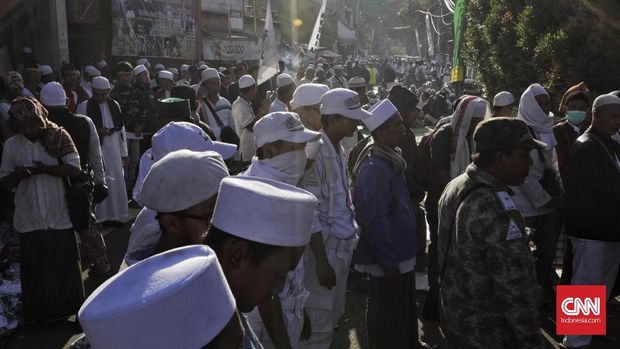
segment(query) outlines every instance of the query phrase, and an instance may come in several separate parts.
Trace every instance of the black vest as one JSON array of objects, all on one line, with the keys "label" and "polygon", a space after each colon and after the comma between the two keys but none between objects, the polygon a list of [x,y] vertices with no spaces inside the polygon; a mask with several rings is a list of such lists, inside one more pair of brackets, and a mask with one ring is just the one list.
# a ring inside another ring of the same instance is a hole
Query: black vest
[{"label": "black vest", "polygon": [[[93,97],[88,100],[87,105],[87,114],[92,120],[96,128],[98,129],[103,127],[102,122],[102,115],[100,107],[98,101]],[[115,130],[121,130],[123,126],[123,122],[120,108],[117,102],[109,98],[107,102],[109,107],[113,121]]]},{"label": "black vest", "polygon": [[71,137],[78,151],[80,158],[80,165],[84,171],[88,166],[88,159],[90,139],[90,129],[87,120],[85,116],[73,114],[66,109],[53,109],[49,111],[48,119],[66,130]]}]

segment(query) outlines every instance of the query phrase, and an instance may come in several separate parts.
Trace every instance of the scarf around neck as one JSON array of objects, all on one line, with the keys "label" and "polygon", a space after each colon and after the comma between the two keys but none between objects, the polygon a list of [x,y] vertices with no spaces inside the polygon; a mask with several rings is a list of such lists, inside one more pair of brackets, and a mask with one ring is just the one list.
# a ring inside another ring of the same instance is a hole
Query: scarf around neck
[{"label": "scarf around neck", "polygon": [[405,160],[402,156],[402,152],[400,148],[391,148],[380,143],[376,143],[371,136],[370,140],[357,157],[351,176],[354,180],[357,174],[358,169],[363,160],[370,156],[376,156],[388,162],[395,171],[402,174],[408,166]]}]

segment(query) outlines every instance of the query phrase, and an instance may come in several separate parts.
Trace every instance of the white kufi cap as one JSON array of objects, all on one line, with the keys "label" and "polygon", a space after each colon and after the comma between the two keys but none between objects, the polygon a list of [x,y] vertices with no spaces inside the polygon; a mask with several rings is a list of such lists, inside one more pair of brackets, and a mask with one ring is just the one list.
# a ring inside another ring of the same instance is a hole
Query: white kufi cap
[{"label": "white kufi cap", "polygon": [[41,74],[42,75],[48,75],[53,73],[51,66],[47,65],[42,65],[38,67]]},{"label": "white kufi cap", "polygon": [[98,76],[94,78],[93,79],[91,85],[93,89],[103,90],[107,90],[111,89],[111,86],[108,79],[104,77]]},{"label": "white kufi cap", "polygon": [[140,201],[148,208],[156,212],[169,213],[182,211],[205,201],[217,194],[220,182],[225,177],[229,175],[227,168],[222,158],[218,153],[209,151],[205,152],[196,152],[188,150],[179,150],[166,155],[152,166],[145,179],[140,194]]},{"label": "white kufi cap", "polygon": [[295,82],[292,77],[289,74],[283,73],[279,75],[276,80],[277,84],[277,87],[280,88],[288,86],[292,84],[295,84]]},{"label": "white kufi cap", "polygon": [[256,82],[254,78],[250,75],[243,75],[243,76],[239,78],[238,84],[240,89],[251,87],[251,86],[256,85]]},{"label": "white kufi cap", "polygon": [[155,70],[164,70],[165,68],[166,67],[162,64],[156,64],[154,67]]},{"label": "white kufi cap", "polygon": [[65,91],[63,87],[60,83],[54,81],[49,83],[45,84],[41,90],[40,95],[41,103],[45,106],[53,107],[62,106],[66,106],[67,102],[67,99]]},{"label": "white kufi cap", "polygon": [[620,104],[620,98],[617,96],[613,94],[604,94],[599,96],[594,100],[593,105],[593,110],[597,109],[599,107],[606,105],[616,105]]},{"label": "white kufi cap", "polygon": [[133,69],[133,75],[136,76],[146,71],[148,71],[146,67],[142,64],[138,65]]},{"label": "white kufi cap", "polygon": [[78,318],[90,345],[94,348],[108,349],[117,348],[146,348],[153,349],[184,348],[201,348],[212,341],[229,323],[236,310],[236,303],[214,251],[207,246],[195,245],[170,250],[146,259],[126,269],[112,277],[95,290],[84,303],[78,313]]},{"label": "white kufi cap", "polygon": [[292,247],[299,247],[307,245],[310,241],[315,210],[317,205],[317,200],[311,193],[293,186],[281,182],[268,179],[248,176],[225,177],[221,184],[212,220],[213,226],[232,235],[245,239],[269,245]]},{"label": "white kufi cap", "polygon": [[495,95],[494,99],[493,100],[493,106],[496,107],[502,107],[510,105],[514,103],[515,103],[515,99],[511,92],[506,91],[502,91]]},{"label": "white kufi cap", "polygon": [[375,130],[397,113],[398,113],[398,109],[394,105],[389,99],[384,99],[372,106],[369,111],[373,115],[363,120],[363,122],[366,126],[371,132]]},{"label": "white kufi cap", "polygon": [[204,70],[203,70],[201,74],[202,74],[202,81],[206,81],[212,79],[219,79],[220,77],[219,73],[217,70],[217,69],[212,68],[208,68]]},{"label": "white kufi cap", "polygon": [[341,88],[337,88],[329,91],[322,96],[320,110],[322,115],[330,115],[332,114],[341,115],[354,120],[362,120],[372,115],[369,112],[361,108],[361,103],[358,94],[352,90]]},{"label": "white kufi cap", "polygon": [[158,78],[163,79],[174,80],[174,77],[172,72],[165,70],[161,70],[158,74]]},{"label": "white kufi cap", "polygon": [[355,76],[351,78],[350,78],[348,82],[350,88],[363,87],[365,87],[366,86],[366,82],[364,78],[360,76]]},{"label": "white kufi cap", "polygon": [[293,95],[293,97],[290,103],[291,108],[294,109],[305,106],[309,106],[316,105],[320,104],[321,98],[329,89],[326,85],[322,84],[306,83],[308,84],[301,85],[297,87]]},{"label": "white kufi cap", "polygon": [[274,112],[266,115],[256,122],[254,129],[256,147],[259,148],[266,144],[281,140],[293,143],[305,143],[316,140],[322,136],[319,132],[312,131],[304,127],[299,117],[296,113],[288,112]]}]

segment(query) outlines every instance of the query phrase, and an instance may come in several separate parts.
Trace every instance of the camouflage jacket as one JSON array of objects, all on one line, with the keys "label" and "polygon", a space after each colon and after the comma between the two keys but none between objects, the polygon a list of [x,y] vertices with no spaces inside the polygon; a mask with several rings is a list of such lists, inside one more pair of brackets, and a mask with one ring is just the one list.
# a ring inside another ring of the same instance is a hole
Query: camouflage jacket
[{"label": "camouflage jacket", "polygon": [[127,132],[134,132],[135,127],[144,126],[146,119],[146,102],[144,96],[135,86],[125,87],[118,85],[111,91],[110,97],[118,102],[120,106],[125,128]]},{"label": "camouflage jacket", "polygon": [[511,198],[512,193],[508,187],[485,171],[471,164],[464,173],[449,183],[444,191],[439,203],[438,258],[440,271],[448,252],[447,264],[440,289],[442,327],[451,347],[466,348],[543,348],[543,342],[538,314],[539,291],[535,275],[534,258],[529,248],[523,219]]}]

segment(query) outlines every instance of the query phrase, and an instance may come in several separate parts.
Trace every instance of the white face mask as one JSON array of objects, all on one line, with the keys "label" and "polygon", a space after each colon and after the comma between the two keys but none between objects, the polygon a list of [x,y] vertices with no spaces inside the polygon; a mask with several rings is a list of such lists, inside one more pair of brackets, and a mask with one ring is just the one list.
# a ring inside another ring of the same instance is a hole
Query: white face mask
[{"label": "white face mask", "polygon": [[278,155],[271,158],[262,160],[263,163],[268,166],[276,169],[293,177],[297,177],[300,179],[304,173],[307,160],[305,149],[300,149],[302,150],[297,150]]}]

